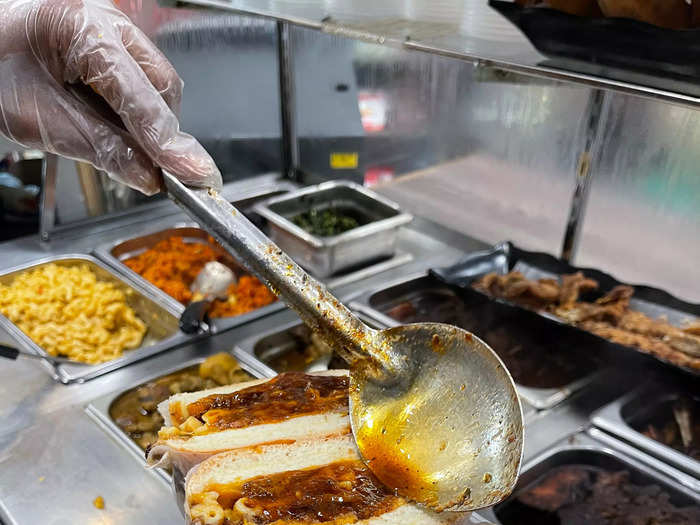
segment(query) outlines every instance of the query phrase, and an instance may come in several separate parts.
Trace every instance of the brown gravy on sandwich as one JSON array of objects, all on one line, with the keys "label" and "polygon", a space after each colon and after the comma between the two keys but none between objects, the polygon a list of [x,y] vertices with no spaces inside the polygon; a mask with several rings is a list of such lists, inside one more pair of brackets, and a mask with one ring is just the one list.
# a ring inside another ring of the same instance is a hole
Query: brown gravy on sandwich
[{"label": "brown gravy on sandwich", "polygon": [[377,480],[362,461],[340,461],[323,466],[251,478],[240,484],[213,484],[206,487],[219,495],[217,501],[225,511],[224,525],[232,525],[247,522],[265,525],[278,522],[307,523],[337,521],[350,523],[386,513],[400,506],[404,502]]},{"label": "brown gravy on sandwich", "polygon": [[298,372],[287,372],[279,375],[269,381],[227,394],[214,394],[187,405],[188,415],[204,422],[211,431],[241,428],[262,424],[276,423],[287,419],[304,415],[317,414],[347,408],[348,400],[349,376],[331,376],[309,375]]}]

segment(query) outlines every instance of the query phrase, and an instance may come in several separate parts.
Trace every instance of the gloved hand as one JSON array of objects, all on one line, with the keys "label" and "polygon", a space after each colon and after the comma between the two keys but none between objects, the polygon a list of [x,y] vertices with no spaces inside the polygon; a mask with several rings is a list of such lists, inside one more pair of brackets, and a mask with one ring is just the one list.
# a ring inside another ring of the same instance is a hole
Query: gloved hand
[{"label": "gloved hand", "polygon": [[[221,176],[212,159],[194,138],[180,131],[177,117],[183,85],[175,70],[165,57],[137,27],[108,0],[0,0],[0,132],[12,140],[26,146],[89,162],[118,180],[147,194],[156,193],[162,185],[155,166],[165,168],[188,185],[218,187],[221,183]],[[126,130],[112,122],[98,104],[89,103],[90,97],[76,96],[72,87],[80,82],[93,89],[85,89],[96,99],[99,94],[120,118]]]}]

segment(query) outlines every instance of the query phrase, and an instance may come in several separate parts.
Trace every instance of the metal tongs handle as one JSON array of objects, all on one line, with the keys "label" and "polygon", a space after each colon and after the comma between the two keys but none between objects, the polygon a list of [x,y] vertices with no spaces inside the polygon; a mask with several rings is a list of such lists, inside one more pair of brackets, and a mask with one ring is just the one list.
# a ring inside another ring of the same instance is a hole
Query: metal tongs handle
[{"label": "metal tongs handle", "polygon": [[188,188],[172,175],[163,170],[163,176],[169,196],[178,204],[220,243],[227,250],[237,257],[249,270],[260,278],[297,313],[312,330],[316,332],[349,363],[370,357],[378,364],[388,368],[389,364],[381,350],[381,344],[378,332],[368,327],[319,283],[310,276],[243,215],[215,190]]},{"label": "metal tongs handle", "polygon": [[47,356],[43,356],[8,346],[4,344],[0,344],[0,358],[5,358],[11,360],[17,360],[20,356],[34,360],[47,361],[55,365],[66,364],[83,364],[66,358]]}]

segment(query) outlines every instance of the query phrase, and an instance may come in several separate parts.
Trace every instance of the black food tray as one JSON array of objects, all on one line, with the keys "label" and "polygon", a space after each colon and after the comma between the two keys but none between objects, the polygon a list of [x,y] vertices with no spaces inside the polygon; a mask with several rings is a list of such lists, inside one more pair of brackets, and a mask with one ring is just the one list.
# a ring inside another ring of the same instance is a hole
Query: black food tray
[{"label": "black food tray", "polygon": [[616,343],[577,327],[546,311],[532,310],[513,302],[500,298],[496,298],[475,289],[471,286],[474,281],[491,272],[502,274],[515,270],[522,272],[528,279],[557,278],[562,275],[580,272],[599,283],[599,287],[596,291],[583,294],[581,298],[585,300],[594,300],[604,295],[618,285],[626,285],[634,288],[634,294],[630,301],[630,308],[641,312],[652,318],[665,317],[669,323],[679,326],[695,317],[700,317],[700,304],[685,302],[660,289],[644,285],[632,285],[621,282],[608,274],[596,269],[575,267],[564,261],[545,253],[528,251],[518,248],[510,242],[497,243],[491,250],[471,253],[451,267],[430,269],[430,274],[448,285],[459,288],[465,293],[476,294],[498,303],[523,311],[532,312],[557,324],[566,326],[579,333],[594,337],[614,347],[639,354],[695,375],[700,375],[700,371],[689,367],[682,367],[653,355],[647,354],[637,348]]},{"label": "black food tray", "polygon": [[490,0],[489,5],[518,27],[535,48],[547,57],[562,57],[651,74],[663,73],[671,76],[700,78],[700,29],[672,30],[633,20],[620,18],[591,18],[568,14],[554,9],[543,7],[522,7],[512,2],[499,0]]}]

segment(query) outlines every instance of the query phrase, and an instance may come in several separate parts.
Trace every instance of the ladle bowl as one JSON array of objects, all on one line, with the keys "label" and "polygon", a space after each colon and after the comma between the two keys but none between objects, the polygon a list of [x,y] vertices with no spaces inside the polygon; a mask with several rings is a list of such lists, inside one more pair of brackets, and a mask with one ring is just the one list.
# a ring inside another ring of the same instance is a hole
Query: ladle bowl
[{"label": "ladle bowl", "polygon": [[361,362],[352,368],[350,397],[352,428],[363,459],[381,481],[409,499],[421,502],[437,510],[474,510],[495,504],[510,494],[517,480],[522,454],[522,420],[521,407],[509,373],[495,353],[482,341],[472,334],[454,326],[435,323],[423,323],[390,328],[379,333],[379,337],[388,339],[397,369],[383,378],[364,373]]},{"label": "ladle bowl", "polygon": [[378,331],[368,327],[284,253],[215,190],[187,188],[169,173],[163,173],[165,184],[170,196],[290,306],[331,348],[348,362],[350,370],[350,412],[352,428],[361,456],[374,474],[386,485],[405,497],[436,510],[474,510],[500,502],[511,493],[517,480],[523,451],[522,410],[512,379],[497,355],[482,341],[468,332],[449,325],[426,323],[403,326]]}]

